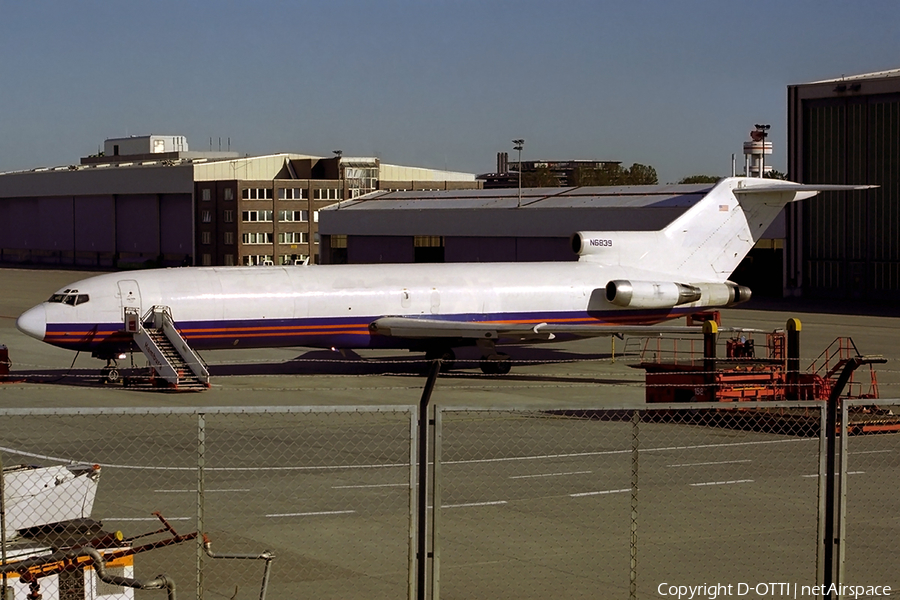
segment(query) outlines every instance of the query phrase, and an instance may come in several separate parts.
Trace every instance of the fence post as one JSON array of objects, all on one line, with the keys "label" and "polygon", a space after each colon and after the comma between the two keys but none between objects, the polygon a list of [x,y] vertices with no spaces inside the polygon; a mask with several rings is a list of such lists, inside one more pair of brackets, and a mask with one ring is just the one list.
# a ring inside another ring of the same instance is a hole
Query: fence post
[{"label": "fence post", "polygon": [[[832,583],[841,584],[843,549],[843,526],[840,511],[844,502],[841,497],[843,492],[841,484],[846,484],[846,478],[844,474],[845,440],[841,441],[840,455],[836,446],[836,438],[839,426],[842,438],[848,435],[846,418],[847,412],[846,407],[842,407],[842,421],[837,423],[837,412],[843,390],[855,370],[862,365],[887,362],[884,358],[879,356],[857,356],[848,360],[832,389],[828,399],[826,426],[827,451],[825,476],[826,480],[824,554],[825,579],[823,589],[827,590]],[[835,481],[835,469],[841,469],[841,480]],[[823,591],[823,598],[829,598],[830,594],[826,595]]]},{"label": "fence post", "polygon": [[408,476],[409,480],[408,501],[409,516],[408,531],[408,581],[407,600],[415,600],[416,596],[417,570],[417,537],[418,493],[417,476],[418,428],[418,414],[416,409],[411,409],[409,415],[409,471]]},{"label": "fence post", "polygon": [[633,410],[631,421],[631,460],[632,464],[631,475],[631,526],[630,549],[631,558],[630,565],[630,599],[635,600],[637,596],[637,519],[639,480],[639,442],[641,411]]},{"label": "fence post", "polygon": [[437,377],[441,368],[441,359],[433,360],[422,394],[419,409],[419,429],[418,433],[419,441],[418,463],[419,467],[418,480],[419,489],[417,529],[418,538],[417,553],[417,596],[418,600],[424,600],[426,596],[426,590],[425,586],[428,554],[427,549],[427,489],[428,449],[429,403]]},{"label": "fence post", "polygon": [[432,591],[431,600],[439,600],[440,590],[440,538],[441,528],[440,524],[441,510],[442,486],[441,460],[442,440],[442,412],[439,407],[434,406],[434,437],[432,445],[432,460],[433,464],[432,475],[433,481],[432,502],[433,506],[432,513]]},{"label": "fence post", "polygon": [[707,386],[707,401],[716,401],[717,384],[716,377],[716,345],[718,334],[718,327],[715,321],[707,320],[703,324],[704,349],[703,353],[704,369]]},{"label": "fence post", "polygon": [[818,535],[817,554],[817,570],[816,585],[824,585],[827,566],[825,562],[825,532],[827,497],[826,479],[827,467],[827,422],[828,409],[827,403],[819,409],[819,430],[820,434],[819,441],[819,457],[818,480],[819,484],[818,503],[818,526],[817,531]]},{"label": "fence post", "polygon": [[[5,491],[5,478],[3,474],[3,466],[2,453],[0,453],[0,543],[2,543],[2,565],[5,567],[7,563],[6,528]],[[2,593],[0,593],[0,600],[7,600],[7,574],[4,569],[2,576]]]},{"label": "fence post", "polygon": [[205,414],[201,412],[198,416],[197,431],[197,468],[197,530],[201,535],[197,535],[197,600],[202,600],[204,596],[204,582],[203,577],[205,549],[203,545],[205,498],[205,484],[204,477],[206,444],[205,437]]},{"label": "fence post", "polygon": [[846,527],[845,523],[847,503],[847,487],[849,431],[848,406],[846,402],[842,402],[841,411],[841,432],[840,449],[838,459],[838,471],[840,475],[838,493],[837,528],[837,536],[840,541],[838,549],[837,564],[836,570],[838,583],[842,583],[844,579],[844,563],[846,548]]},{"label": "fence post", "polygon": [[799,319],[793,318],[787,320],[786,325],[787,334],[786,345],[786,390],[785,399],[790,400],[799,400],[801,394],[799,386],[800,360],[800,339],[801,323]]}]

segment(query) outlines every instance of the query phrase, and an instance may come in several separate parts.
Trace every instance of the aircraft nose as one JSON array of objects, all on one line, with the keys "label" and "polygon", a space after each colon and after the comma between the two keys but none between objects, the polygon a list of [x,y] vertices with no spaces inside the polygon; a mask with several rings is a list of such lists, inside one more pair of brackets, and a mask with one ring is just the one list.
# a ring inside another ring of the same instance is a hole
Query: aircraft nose
[{"label": "aircraft nose", "polygon": [[26,311],[17,319],[16,324],[17,328],[24,333],[36,339],[43,341],[46,333],[46,311],[44,305],[39,305]]}]

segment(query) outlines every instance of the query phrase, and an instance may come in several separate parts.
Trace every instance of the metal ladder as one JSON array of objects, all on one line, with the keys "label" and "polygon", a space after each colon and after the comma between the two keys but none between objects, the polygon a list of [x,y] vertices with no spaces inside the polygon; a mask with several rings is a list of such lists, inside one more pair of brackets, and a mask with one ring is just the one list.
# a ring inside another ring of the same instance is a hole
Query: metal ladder
[{"label": "metal ladder", "polygon": [[132,333],[135,342],[146,357],[150,367],[156,374],[167,382],[169,387],[181,390],[200,390],[209,388],[209,373],[201,358],[193,351],[175,327],[169,307],[163,306],[154,306],[141,318],[136,318],[135,309],[125,309],[126,329]]}]

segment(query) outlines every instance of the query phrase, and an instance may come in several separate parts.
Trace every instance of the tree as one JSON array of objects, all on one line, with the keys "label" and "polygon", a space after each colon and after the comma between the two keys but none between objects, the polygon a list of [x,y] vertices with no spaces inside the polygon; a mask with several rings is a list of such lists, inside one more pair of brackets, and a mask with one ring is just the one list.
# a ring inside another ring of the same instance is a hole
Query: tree
[{"label": "tree", "polygon": [[556,187],[560,185],[558,178],[554,175],[548,167],[537,167],[534,171],[522,173],[522,187]]},{"label": "tree", "polygon": [[693,175],[682,179],[677,183],[682,184],[694,184],[715,183],[721,178],[716,176],[704,175]]},{"label": "tree", "polygon": [[630,185],[658,185],[658,177],[657,173],[653,167],[637,163],[634,163],[630,168],[626,170],[624,183]]}]

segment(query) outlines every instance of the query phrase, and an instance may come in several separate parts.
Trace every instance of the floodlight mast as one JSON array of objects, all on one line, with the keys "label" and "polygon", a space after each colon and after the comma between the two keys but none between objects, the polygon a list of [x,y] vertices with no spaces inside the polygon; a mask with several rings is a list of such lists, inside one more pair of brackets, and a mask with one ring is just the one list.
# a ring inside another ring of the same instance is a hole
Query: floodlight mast
[{"label": "floodlight mast", "polygon": [[518,193],[517,208],[521,207],[522,172],[521,155],[525,140],[523,139],[516,139],[512,141],[514,145],[513,148],[518,151]]}]

